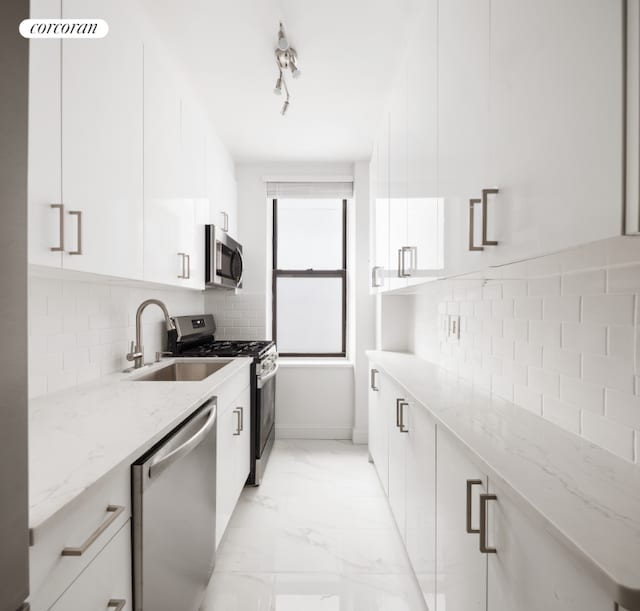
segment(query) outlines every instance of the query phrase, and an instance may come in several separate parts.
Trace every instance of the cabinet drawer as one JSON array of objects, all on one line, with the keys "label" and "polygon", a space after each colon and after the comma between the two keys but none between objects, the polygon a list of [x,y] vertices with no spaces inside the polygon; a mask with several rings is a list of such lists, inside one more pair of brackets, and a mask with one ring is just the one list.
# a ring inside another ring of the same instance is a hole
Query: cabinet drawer
[{"label": "cabinet drawer", "polygon": [[250,384],[250,368],[248,367],[238,373],[221,387],[217,393],[218,398],[217,405],[219,419],[229,408],[235,407],[234,401],[244,390],[249,388]]},{"label": "cabinet drawer", "polygon": [[131,579],[131,538],[130,521],[127,522],[50,609],[50,611],[129,611],[133,610]]},{"label": "cabinet drawer", "polygon": [[130,467],[124,466],[93,486],[58,514],[33,532],[33,542],[30,551],[30,586],[32,611],[41,611],[49,608],[53,603],[80,574],[131,517]]}]

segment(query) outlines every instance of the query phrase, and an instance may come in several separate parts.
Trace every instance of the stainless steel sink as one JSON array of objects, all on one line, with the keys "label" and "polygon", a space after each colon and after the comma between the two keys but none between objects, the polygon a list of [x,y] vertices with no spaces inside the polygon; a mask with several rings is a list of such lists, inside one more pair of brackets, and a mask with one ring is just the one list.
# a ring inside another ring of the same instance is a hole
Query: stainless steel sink
[{"label": "stainless steel sink", "polygon": [[195,362],[191,361],[177,362],[171,364],[143,375],[137,377],[132,381],[160,381],[164,382],[195,381],[201,381],[227,365],[232,361],[226,360],[212,362]]}]

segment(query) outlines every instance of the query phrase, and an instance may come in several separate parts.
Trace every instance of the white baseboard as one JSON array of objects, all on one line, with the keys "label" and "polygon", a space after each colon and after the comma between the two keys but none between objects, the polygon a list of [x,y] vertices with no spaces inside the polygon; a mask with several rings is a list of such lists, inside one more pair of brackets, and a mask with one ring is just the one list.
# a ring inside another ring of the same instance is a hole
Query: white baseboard
[{"label": "white baseboard", "polygon": [[289,426],[276,425],[276,439],[315,439],[338,440],[352,440],[352,429],[349,427],[311,427]]},{"label": "white baseboard", "polygon": [[352,440],[354,444],[368,444],[368,428],[354,428],[352,431]]}]

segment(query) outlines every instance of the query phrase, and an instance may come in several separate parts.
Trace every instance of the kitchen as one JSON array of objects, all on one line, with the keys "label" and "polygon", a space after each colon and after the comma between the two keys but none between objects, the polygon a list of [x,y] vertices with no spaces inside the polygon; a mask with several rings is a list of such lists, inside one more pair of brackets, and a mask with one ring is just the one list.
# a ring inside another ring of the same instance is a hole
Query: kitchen
[{"label": "kitchen", "polygon": [[[1,8],[0,191],[2,195],[2,331],[7,347],[0,372],[3,400],[0,412],[0,610],[262,611],[317,610],[444,611],[639,610],[640,604],[640,372],[638,368],[640,271],[640,6],[639,0],[450,0],[204,3],[140,0],[18,0]],[[96,24],[57,32],[49,23]]]}]

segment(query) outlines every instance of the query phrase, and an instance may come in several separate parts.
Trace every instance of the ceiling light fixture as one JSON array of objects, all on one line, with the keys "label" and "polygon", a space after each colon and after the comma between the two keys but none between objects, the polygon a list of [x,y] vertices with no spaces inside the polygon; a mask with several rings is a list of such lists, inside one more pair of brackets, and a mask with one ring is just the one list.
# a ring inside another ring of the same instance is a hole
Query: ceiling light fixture
[{"label": "ceiling light fixture", "polygon": [[274,52],[276,63],[278,67],[279,73],[274,90],[274,94],[281,95],[283,87],[287,96],[281,110],[281,114],[285,116],[290,104],[290,96],[285,77],[285,71],[290,69],[291,75],[294,79],[299,78],[301,71],[298,65],[298,58],[296,50],[289,46],[289,42],[286,36],[283,24],[280,21],[278,33],[278,43]]}]

